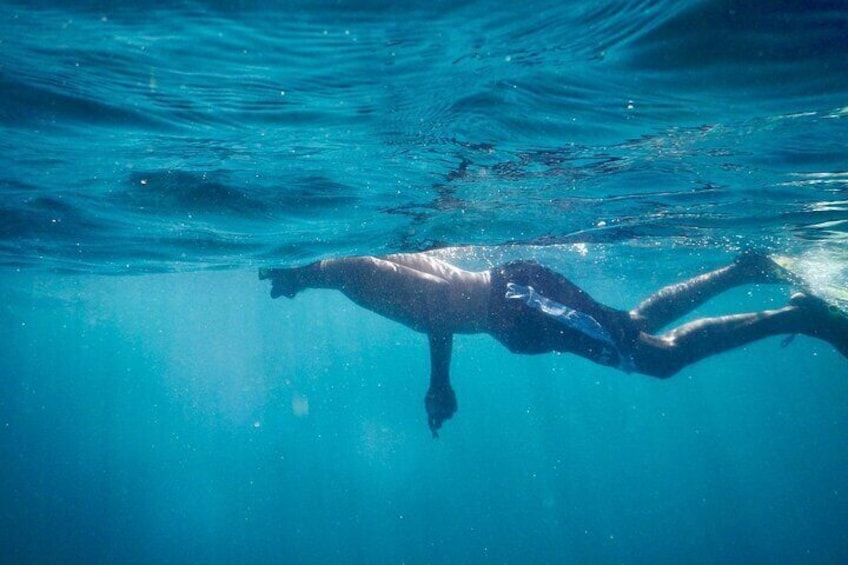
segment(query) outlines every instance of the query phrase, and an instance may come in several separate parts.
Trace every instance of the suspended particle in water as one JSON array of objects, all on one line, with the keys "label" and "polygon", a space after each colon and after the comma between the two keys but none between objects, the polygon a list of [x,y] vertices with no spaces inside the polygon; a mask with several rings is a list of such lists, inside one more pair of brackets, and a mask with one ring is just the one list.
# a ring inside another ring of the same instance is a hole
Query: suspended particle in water
[{"label": "suspended particle in water", "polygon": [[292,414],[297,417],[303,417],[308,416],[309,412],[309,405],[308,398],[304,395],[298,394],[294,394],[291,401]]}]

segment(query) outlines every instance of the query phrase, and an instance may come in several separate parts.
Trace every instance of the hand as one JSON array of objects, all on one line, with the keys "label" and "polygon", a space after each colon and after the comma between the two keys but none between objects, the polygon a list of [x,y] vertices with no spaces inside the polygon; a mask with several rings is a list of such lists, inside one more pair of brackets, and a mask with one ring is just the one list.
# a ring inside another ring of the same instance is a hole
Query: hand
[{"label": "hand", "polygon": [[437,429],[440,429],[444,421],[451,418],[457,409],[457,403],[455,393],[450,384],[441,386],[430,387],[425,398],[425,405],[428,416],[428,423],[434,438],[438,437]]}]

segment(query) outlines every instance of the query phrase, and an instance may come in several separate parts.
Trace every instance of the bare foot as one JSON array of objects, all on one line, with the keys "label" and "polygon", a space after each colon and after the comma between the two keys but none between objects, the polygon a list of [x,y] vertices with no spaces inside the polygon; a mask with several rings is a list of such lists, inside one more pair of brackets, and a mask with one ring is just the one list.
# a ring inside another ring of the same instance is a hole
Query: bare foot
[{"label": "bare foot", "polygon": [[770,284],[790,282],[791,278],[790,273],[780,266],[765,254],[755,251],[749,250],[742,253],[734,262],[753,282]]},{"label": "bare foot", "polygon": [[811,327],[807,334],[829,342],[844,356],[848,359],[848,314],[819,298],[808,294],[796,293],[790,298],[790,303],[798,307],[808,316]]}]

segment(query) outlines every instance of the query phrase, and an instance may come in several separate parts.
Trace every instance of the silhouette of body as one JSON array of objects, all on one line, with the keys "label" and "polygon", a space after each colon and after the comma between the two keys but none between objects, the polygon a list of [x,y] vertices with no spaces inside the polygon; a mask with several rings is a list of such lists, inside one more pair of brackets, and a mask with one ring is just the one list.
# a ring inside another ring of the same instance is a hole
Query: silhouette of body
[{"label": "silhouette of body", "polygon": [[748,252],[729,265],[659,290],[627,313],[599,303],[565,277],[533,261],[516,261],[484,271],[466,271],[427,254],[398,254],[381,257],[362,256],[323,260],[304,267],[285,269],[261,269],[259,278],[272,280],[271,297],[292,297],[305,288],[338,289],[358,305],[430,336],[431,376],[425,403],[432,435],[456,412],[456,398],[450,383],[449,371],[453,334],[488,333],[515,353],[533,354],[557,351],[577,354],[604,365],[666,379],[686,366],[704,358],[776,334],[803,334],[828,341],[848,358],[848,319],[838,315],[817,297],[796,293],[785,307],[772,310],[697,319],[660,334],[655,333],[721,292],[747,283],[785,283],[780,267],[765,256]]}]

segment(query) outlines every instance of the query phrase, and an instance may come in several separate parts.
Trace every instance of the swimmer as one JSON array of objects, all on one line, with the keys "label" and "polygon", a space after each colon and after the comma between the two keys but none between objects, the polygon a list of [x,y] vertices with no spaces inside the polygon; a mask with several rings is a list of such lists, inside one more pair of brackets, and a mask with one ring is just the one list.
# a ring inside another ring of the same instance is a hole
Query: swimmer
[{"label": "swimmer", "polygon": [[364,256],[322,260],[304,267],[260,270],[260,279],[272,281],[271,297],[292,297],[306,288],[337,289],[362,307],[428,335],[430,350],[430,382],[425,401],[429,426],[435,438],[444,422],[456,413],[457,404],[449,373],[453,334],[488,333],[514,353],[533,354],[562,351],[578,355],[600,364],[663,379],[673,376],[683,368],[702,359],[770,336],[802,334],[827,341],[848,358],[848,317],[812,295],[794,294],[785,308],[697,319],[660,333],[667,326],[722,292],[749,283],[787,283],[781,268],[764,254],[744,253],[731,264],[659,290],[628,312],[608,307],[596,301],[567,278],[533,261],[516,261],[484,271],[467,271],[427,254],[397,254],[380,257]]}]

